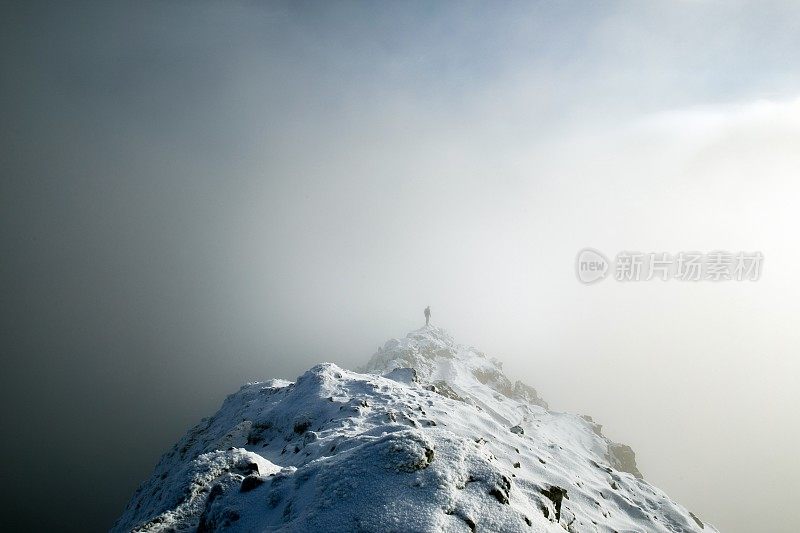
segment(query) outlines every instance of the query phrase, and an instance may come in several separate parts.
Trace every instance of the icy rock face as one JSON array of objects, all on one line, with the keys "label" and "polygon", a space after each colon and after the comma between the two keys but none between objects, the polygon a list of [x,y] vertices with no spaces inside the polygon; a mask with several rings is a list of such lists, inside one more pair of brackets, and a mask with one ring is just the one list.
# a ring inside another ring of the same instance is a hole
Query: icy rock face
[{"label": "icy rock face", "polygon": [[249,384],[227,398],[218,412],[188,432],[160,461],[151,478],[138,489],[112,531],[327,531],[449,531],[602,532],[623,531],[676,532],[716,530],[640,478],[631,448],[608,441],[590,418],[549,411],[533,388],[507,380],[499,364],[473,349],[459,346],[441,329],[427,327],[388,342],[358,374],[328,363],[315,366],[293,383],[280,380]]}]

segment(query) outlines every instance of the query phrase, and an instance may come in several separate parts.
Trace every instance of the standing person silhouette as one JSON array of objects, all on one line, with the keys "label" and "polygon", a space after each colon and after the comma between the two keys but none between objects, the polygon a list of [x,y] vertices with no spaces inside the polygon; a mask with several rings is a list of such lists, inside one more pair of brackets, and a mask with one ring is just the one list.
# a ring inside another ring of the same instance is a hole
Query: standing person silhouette
[{"label": "standing person silhouette", "polygon": [[427,306],[424,311],[425,318],[426,322],[426,327],[429,326],[430,314],[431,316],[430,306]]}]

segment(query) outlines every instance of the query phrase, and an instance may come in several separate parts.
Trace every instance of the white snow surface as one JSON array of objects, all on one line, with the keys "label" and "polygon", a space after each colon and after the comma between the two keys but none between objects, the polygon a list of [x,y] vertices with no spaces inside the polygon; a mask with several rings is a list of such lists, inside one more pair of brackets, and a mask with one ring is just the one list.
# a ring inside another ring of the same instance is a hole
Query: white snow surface
[{"label": "white snow surface", "polygon": [[508,381],[499,364],[472,348],[460,346],[441,328],[426,327],[387,342],[358,374],[327,362],[313,367],[293,383],[281,380],[247,384],[226,399],[218,412],[189,431],[159,462],[150,479],[139,487],[112,531],[359,532],[467,532],[471,531],[526,532],[712,532],[717,531],[640,477],[631,448],[607,440],[591,418],[549,411],[532,387]]}]

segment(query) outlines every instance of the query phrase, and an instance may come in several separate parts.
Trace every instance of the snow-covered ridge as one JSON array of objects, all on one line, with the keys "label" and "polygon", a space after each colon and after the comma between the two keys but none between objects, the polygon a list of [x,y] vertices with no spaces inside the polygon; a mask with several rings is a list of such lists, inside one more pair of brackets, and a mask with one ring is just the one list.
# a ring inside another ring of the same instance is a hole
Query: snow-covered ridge
[{"label": "snow-covered ridge", "polygon": [[499,364],[475,350],[457,344],[443,329],[427,327],[386,343],[358,374],[327,363],[313,367],[293,383],[281,380],[246,385],[227,398],[218,412],[189,431],[159,462],[151,478],[138,489],[112,531],[528,531],[632,531],[653,532],[716,531],[640,477],[631,448],[608,441],[591,418],[549,411],[532,387],[508,381]]},{"label": "snow-covered ridge", "polygon": [[481,391],[486,389],[482,384],[507,397],[547,408],[547,404],[540,398],[535,390],[519,381],[513,383],[503,374],[501,363],[495,359],[490,360],[481,352],[474,348],[458,345],[444,329],[430,326],[411,332],[403,339],[390,339],[371,359],[360,371],[365,373],[384,374],[396,369],[405,367],[414,369],[421,381],[431,384],[440,383],[460,391],[470,398],[469,390]]}]

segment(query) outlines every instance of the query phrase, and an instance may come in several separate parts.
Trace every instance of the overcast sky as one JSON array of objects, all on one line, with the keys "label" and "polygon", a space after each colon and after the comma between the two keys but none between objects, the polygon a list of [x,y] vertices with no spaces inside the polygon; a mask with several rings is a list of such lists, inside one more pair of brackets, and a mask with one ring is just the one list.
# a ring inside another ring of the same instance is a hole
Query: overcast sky
[{"label": "overcast sky", "polygon": [[[800,6],[795,2],[671,1],[667,2],[383,3],[3,3],[0,12],[0,246],[3,449],[13,454],[4,468],[5,516],[32,529],[105,531],[169,445],[245,381],[296,376],[323,359],[353,368],[365,362],[378,345],[421,325],[424,305],[431,305],[434,324],[504,362],[509,376],[533,384],[555,409],[591,414],[611,438],[633,445],[646,478],[724,532],[792,532],[799,521],[798,487],[800,292],[797,288],[800,148]],[[604,252],[761,251],[765,258],[760,282],[696,283],[659,282],[579,284],[574,273],[575,254],[588,245]]]}]

